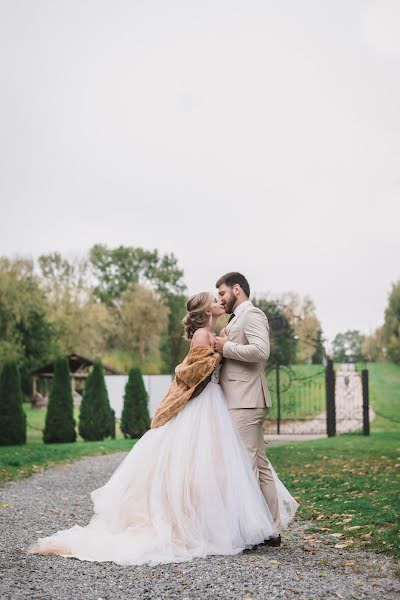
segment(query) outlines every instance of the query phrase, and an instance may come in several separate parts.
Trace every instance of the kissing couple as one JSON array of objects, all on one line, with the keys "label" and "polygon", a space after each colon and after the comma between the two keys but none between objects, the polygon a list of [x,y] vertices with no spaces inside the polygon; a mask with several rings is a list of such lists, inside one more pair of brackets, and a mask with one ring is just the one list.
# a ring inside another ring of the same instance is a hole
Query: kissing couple
[{"label": "kissing couple", "polygon": [[[38,540],[28,551],[32,553],[51,554],[97,562],[110,561],[124,565],[176,563],[210,555],[233,555],[260,544],[280,546],[282,530],[286,528],[296,512],[298,504],[280,480],[266,456],[262,425],[271,401],[264,372],[270,351],[268,319],[249,299],[250,289],[246,278],[241,273],[231,272],[217,280],[218,295],[203,292],[192,296],[187,303],[187,314],[183,321],[185,336],[191,342],[188,354],[175,371],[176,376],[154,416],[151,429],[139,439],[105,485],[91,493],[95,513],[86,527],[75,526]],[[216,337],[215,330],[217,319],[225,313],[231,313],[227,327]]]}]

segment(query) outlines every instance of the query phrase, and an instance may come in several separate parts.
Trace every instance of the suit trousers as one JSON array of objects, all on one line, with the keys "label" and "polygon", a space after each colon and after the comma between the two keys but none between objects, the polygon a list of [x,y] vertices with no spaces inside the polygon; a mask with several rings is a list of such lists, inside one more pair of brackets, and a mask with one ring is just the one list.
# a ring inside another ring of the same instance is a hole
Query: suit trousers
[{"label": "suit trousers", "polygon": [[263,433],[263,422],[267,413],[267,408],[245,408],[243,409],[229,409],[230,416],[250,457],[251,463],[262,492],[275,522],[278,532],[281,532],[281,526],[276,485],[265,452],[265,445]]}]

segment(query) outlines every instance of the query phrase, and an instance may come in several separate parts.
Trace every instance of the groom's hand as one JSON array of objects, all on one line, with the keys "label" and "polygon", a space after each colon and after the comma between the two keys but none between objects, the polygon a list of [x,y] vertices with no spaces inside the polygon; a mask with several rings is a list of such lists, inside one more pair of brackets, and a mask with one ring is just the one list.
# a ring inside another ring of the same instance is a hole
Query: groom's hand
[{"label": "groom's hand", "polygon": [[215,350],[221,354],[223,354],[223,349],[225,344],[228,340],[228,336],[225,331],[226,330],[222,330],[219,336],[216,337],[215,342]]}]

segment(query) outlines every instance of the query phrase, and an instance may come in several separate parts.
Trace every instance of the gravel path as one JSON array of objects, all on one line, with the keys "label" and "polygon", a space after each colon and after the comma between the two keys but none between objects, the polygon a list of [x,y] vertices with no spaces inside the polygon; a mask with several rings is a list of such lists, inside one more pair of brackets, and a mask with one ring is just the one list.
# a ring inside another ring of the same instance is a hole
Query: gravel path
[{"label": "gravel path", "polygon": [[15,599],[109,600],[120,599],[171,599],[192,600],[296,598],[300,599],[375,598],[392,599],[400,597],[400,583],[393,575],[394,561],[376,554],[333,548],[337,541],[333,536],[307,534],[307,523],[296,522],[286,535],[284,545],[277,549],[261,547],[252,552],[232,557],[211,557],[186,563],[163,565],[156,567],[124,567],[108,563],[96,564],[58,557],[45,557],[26,554],[26,547],[37,538],[77,523],[84,525],[91,515],[90,491],[105,482],[125,454],[120,453],[99,457],[90,457],[66,466],[56,467],[27,479],[8,484],[0,492],[1,539],[0,544],[0,596],[2,600]]}]

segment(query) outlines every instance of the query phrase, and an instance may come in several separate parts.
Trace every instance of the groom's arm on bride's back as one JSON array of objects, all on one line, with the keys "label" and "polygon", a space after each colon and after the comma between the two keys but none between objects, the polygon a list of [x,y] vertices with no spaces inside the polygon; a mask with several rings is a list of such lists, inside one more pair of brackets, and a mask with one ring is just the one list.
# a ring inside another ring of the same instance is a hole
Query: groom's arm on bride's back
[{"label": "groom's arm on bride's back", "polygon": [[247,344],[239,344],[232,341],[227,341],[224,346],[223,352],[223,356],[227,358],[247,362],[258,362],[267,360],[270,354],[269,327],[267,318],[263,312],[250,310],[244,316],[243,330],[248,342]]}]

